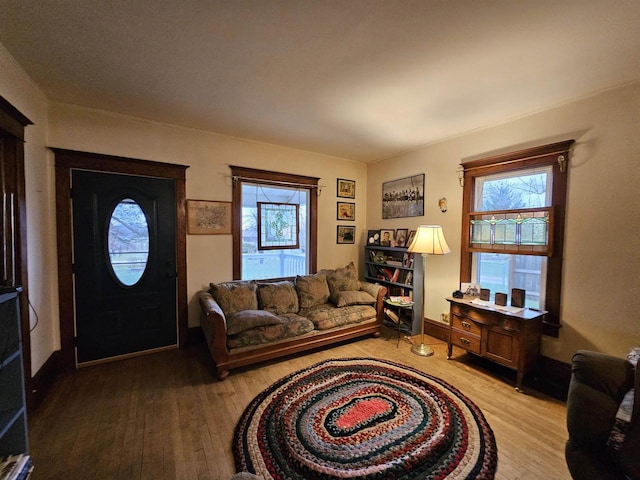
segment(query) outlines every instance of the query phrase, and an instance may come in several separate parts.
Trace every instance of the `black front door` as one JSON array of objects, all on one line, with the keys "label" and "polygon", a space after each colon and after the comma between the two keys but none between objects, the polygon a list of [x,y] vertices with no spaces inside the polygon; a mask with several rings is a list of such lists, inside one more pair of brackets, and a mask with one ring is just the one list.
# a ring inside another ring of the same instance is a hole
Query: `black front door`
[{"label": "black front door", "polygon": [[177,344],[176,286],[176,216],[174,180],[136,176],[72,170],[73,235],[77,363],[80,364]]}]

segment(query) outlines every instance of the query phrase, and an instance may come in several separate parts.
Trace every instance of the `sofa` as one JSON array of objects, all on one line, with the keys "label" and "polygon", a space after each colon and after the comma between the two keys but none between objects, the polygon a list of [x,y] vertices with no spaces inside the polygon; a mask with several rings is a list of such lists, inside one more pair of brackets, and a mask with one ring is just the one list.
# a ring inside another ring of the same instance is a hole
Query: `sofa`
[{"label": "sofa", "polygon": [[217,377],[223,380],[233,369],[367,335],[379,336],[382,325],[386,288],[381,285],[360,281],[354,263],[344,267],[291,278],[266,281],[234,281],[211,284],[209,290],[199,293],[201,327],[213,360]]},{"label": "sofa", "polygon": [[572,358],[572,371],[567,400],[567,425],[569,436],[565,449],[565,456],[570,472],[574,480],[589,480],[640,479],[640,395],[639,391],[640,377],[637,367],[627,359],[585,350],[578,350]]}]

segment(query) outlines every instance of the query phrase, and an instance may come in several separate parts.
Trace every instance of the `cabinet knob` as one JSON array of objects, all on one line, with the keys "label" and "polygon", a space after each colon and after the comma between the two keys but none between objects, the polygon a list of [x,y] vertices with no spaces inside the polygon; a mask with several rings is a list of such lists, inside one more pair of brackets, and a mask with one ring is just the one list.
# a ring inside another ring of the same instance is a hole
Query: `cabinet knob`
[{"label": "cabinet knob", "polygon": [[469,340],[465,338],[461,337],[460,340],[461,344],[465,345],[466,346],[470,345],[470,340]]},{"label": "cabinet knob", "polygon": [[471,328],[471,324],[470,323],[466,321],[462,321],[461,323],[462,327],[468,330],[472,329]]}]

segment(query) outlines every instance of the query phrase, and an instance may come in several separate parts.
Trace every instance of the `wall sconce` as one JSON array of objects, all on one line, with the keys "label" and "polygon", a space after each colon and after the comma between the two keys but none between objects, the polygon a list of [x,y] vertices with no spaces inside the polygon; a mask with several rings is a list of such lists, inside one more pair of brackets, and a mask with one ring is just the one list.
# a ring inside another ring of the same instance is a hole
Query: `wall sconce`
[{"label": "wall sconce", "polygon": [[460,186],[460,187],[464,187],[464,168],[460,165],[457,170],[458,178]]},{"label": "wall sconce", "polygon": [[444,213],[448,210],[447,201],[446,197],[443,197],[438,200],[438,205],[442,213]]}]

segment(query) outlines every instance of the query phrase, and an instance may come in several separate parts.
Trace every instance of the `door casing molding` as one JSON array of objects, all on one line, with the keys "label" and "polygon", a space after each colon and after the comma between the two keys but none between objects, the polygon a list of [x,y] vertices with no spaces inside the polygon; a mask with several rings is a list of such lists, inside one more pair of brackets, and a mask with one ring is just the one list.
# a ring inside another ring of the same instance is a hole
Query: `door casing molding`
[{"label": "door casing molding", "polygon": [[55,159],[56,209],[58,264],[60,335],[61,346],[59,367],[64,370],[72,370],[76,369],[75,348],[72,243],[71,182],[71,169],[78,169],[112,173],[171,179],[175,180],[176,200],[176,248],[178,344],[181,348],[186,344],[188,328],[186,254],[186,170],[188,166],[121,157],[80,151],[52,148]]}]

